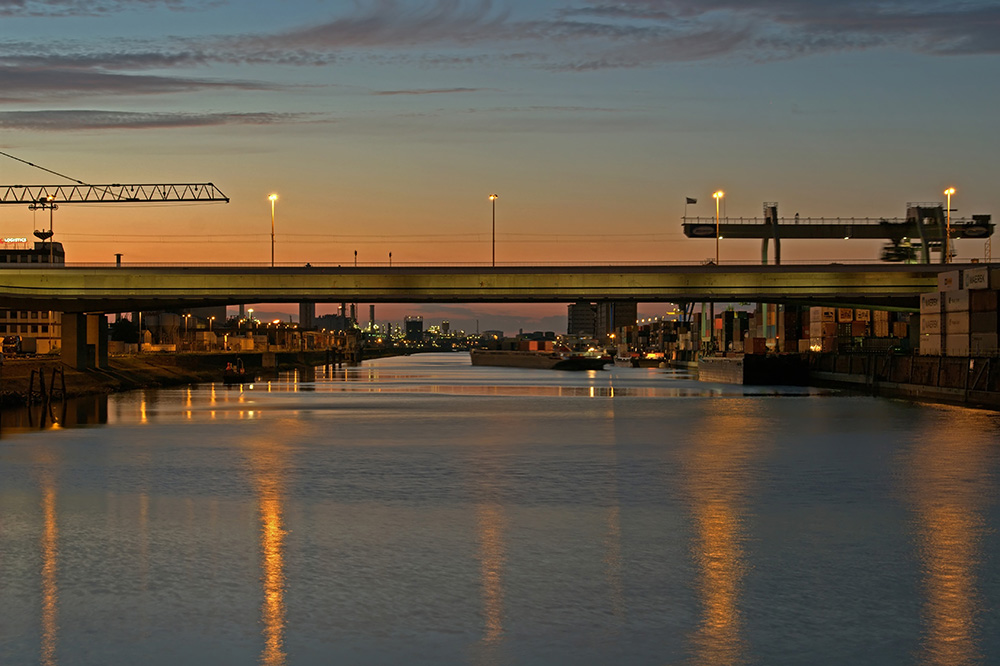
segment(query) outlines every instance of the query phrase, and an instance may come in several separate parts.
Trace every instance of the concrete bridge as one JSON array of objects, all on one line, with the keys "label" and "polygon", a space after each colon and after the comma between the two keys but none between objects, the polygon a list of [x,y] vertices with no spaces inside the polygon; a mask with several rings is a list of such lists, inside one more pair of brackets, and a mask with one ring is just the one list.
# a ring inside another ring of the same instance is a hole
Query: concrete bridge
[{"label": "concrete bridge", "polygon": [[939,271],[960,269],[963,265],[742,265],[464,266],[328,267],[110,266],[22,265],[0,268],[0,308],[63,311],[62,330],[63,361],[75,367],[106,366],[106,313],[244,303],[559,302],[592,301],[687,302],[752,302],[837,305],[916,309],[920,292],[935,291]]},{"label": "concrete bridge", "polygon": [[368,303],[433,302],[572,302],[580,300],[633,300],[643,302],[739,302],[855,304],[877,307],[916,308],[919,293],[935,290],[938,272],[960,268],[964,265],[837,264],[764,266],[760,265],[695,265],[509,266],[299,267],[137,266],[108,267],[23,265],[0,268],[0,307],[15,309],[48,309],[70,313],[104,313],[243,303],[363,302]]}]

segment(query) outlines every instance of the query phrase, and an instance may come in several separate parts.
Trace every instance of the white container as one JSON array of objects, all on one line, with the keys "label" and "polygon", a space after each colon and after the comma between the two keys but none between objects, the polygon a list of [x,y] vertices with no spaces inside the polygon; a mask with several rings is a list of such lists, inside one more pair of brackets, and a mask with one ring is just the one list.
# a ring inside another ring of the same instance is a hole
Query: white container
[{"label": "white container", "polygon": [[[935,314],[933,315],[921,315],[920,320],[920,335],[942,335],[944,332],[942,316]],[[886,322],[886,330],[888,326]]]},{"label": "white container", "polygon": [[990,270],[988,266],[979,268],[965,269],[963,272],[963,288],[967,290],[986,289],[990,289]]},{"label": "white container", "polygon": [[940,355],[942,351],[942,336],[938,335],[921,335],[919,343],[919,353],[922,355]]},{"label": "white container", "polygon": [[938,274],[938,291],[944,292],[947,291],[956,291],[961,289],[962,283],[960,270],[943,272]]},{"label": "white container", "polygon": [[920,295],[920,314],[933,314],[940,313],[942,309],[943,300],[941,292],[928,292]]},{"label": "white container", "polygon": [[836,322],[835,314],[835,310],[831,308],[815,306],[810,308],[810,324],[820,322]]},{"label": "white container", "polygon": [[948,335],[944,336],[944,340],[945,354],[950,357],[966,357],[970,355],[970,338],[969,334],[957,335]]},{"label": "white container", "polygon": [[969,311],[970,297],[969,291],[956,291],[946,292],[942,294],[943,300],[943,308],[945,312],[965,312]]},{"label": "white container", "polygon": [[946,314],[945,330],[949,336],[953,334],[969,334],[970,330],[970,314],[967,312],[951,312]]}]

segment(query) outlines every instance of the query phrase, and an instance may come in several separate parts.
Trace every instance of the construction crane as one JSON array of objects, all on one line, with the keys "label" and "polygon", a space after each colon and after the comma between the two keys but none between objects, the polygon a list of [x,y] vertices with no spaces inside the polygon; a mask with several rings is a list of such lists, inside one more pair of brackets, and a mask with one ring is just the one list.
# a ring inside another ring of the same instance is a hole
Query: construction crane
[{"label": "construction crane", "polygon": [[104,184],[89,184],[27,161],[4,152],[0,152],[3,156],[74,182],[70,185],[0,185],[0,205],[27,205],[30,210],[48,210],[50,219],[49,230],[34,230],[34,235],[44,242],[48,242],[50,250],[49,262],[53,263],[53,212],[62,204],[150,203],[219,202],[229,203],[229,199],[212,183]]}]

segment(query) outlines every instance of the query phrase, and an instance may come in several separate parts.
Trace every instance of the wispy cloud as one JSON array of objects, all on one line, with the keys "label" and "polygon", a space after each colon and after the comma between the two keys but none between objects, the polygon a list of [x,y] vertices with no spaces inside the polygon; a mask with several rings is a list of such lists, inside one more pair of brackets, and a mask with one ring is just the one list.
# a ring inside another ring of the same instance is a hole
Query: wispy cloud
[{"label": "wispy cloud", "polygon": [[22,111],[0,112],[0,129],[61,131],[80,130],[162,129],[184,127],[188,128],[227,125],[269,125],[280,123],[317,121],[317,117],[311,114],[241,113],[150,113],[95,110],[60,110],[54,111],[43,110],[39,111]]},{"label": "wispy cloud", "polygon": [[129,74],[76,68],[16,67],[0,65],[0,101],[11,102],[46,101],[112,94],[139,95],[190,92],[208,89],[273,90],[280,89],[280,86],[250,82]]},{"label": "wispy cloud", "polygon": [[489,89],[479,88],[442,88],[440,89],[411,89],[393,90],[375,91],[373,95],[383,96],[406,95],[429,95],[452,94],[470,93],[481,92]]},{"label": "wispy cloud", "polygon": [[154,7],[163,7],[168,9],[182,11],[199,9],[208,4],[220,4],[216,2],[208,3],[183,0],[0,0],[0,16],[23,17],[95,16],[106,15],[133,9],[148,9]]}]

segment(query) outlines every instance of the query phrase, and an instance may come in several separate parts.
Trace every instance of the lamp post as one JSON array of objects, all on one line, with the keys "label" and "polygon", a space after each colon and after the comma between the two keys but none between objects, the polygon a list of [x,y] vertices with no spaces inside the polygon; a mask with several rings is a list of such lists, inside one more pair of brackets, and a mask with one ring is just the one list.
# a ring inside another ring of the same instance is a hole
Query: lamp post
[{"label": "lamp post", "polygon": [[271,194],[268,198],[271,203],[271,267],[274,268],[274,254],[275,232],[275,202],[278,198],[276,194]]},{"label": "lamp post", "polygon": [[946,221],[945,256],[945,263],[950,263],[951,255],[950,228],[951,198],[956,192],[955,187],[949,187],[943,192],[947,198]]},{"label": "lamp post", "polygon": [[492,205],[492,266],[495,267],[495,203],[498,198],[498,195],[494,193],[489,195]]},{"label": "lamp post", "polygon": [[50,195],[43,200],[28,205],[29,210],[43,210],[48,209],[50,212],[50,227],[47,234],[43,231],[35,231],[33,234],[43,240],[47,240],[50,248],[50,264],[54,262],[54,254],[52,238],[53,236],[53,214],[54,210],[58,209],[58,205],[53,202],[54,197]]},{"label": "lamp post", "polygon": [[720,207],[720,200],[724,197],[724,193],[722,190],[718,190],[712,195],[715,200],[716,206],[716,261],[716,265],[718,265],[720,260],[719,255],[720,225],[720,215],[719,211]]}]

